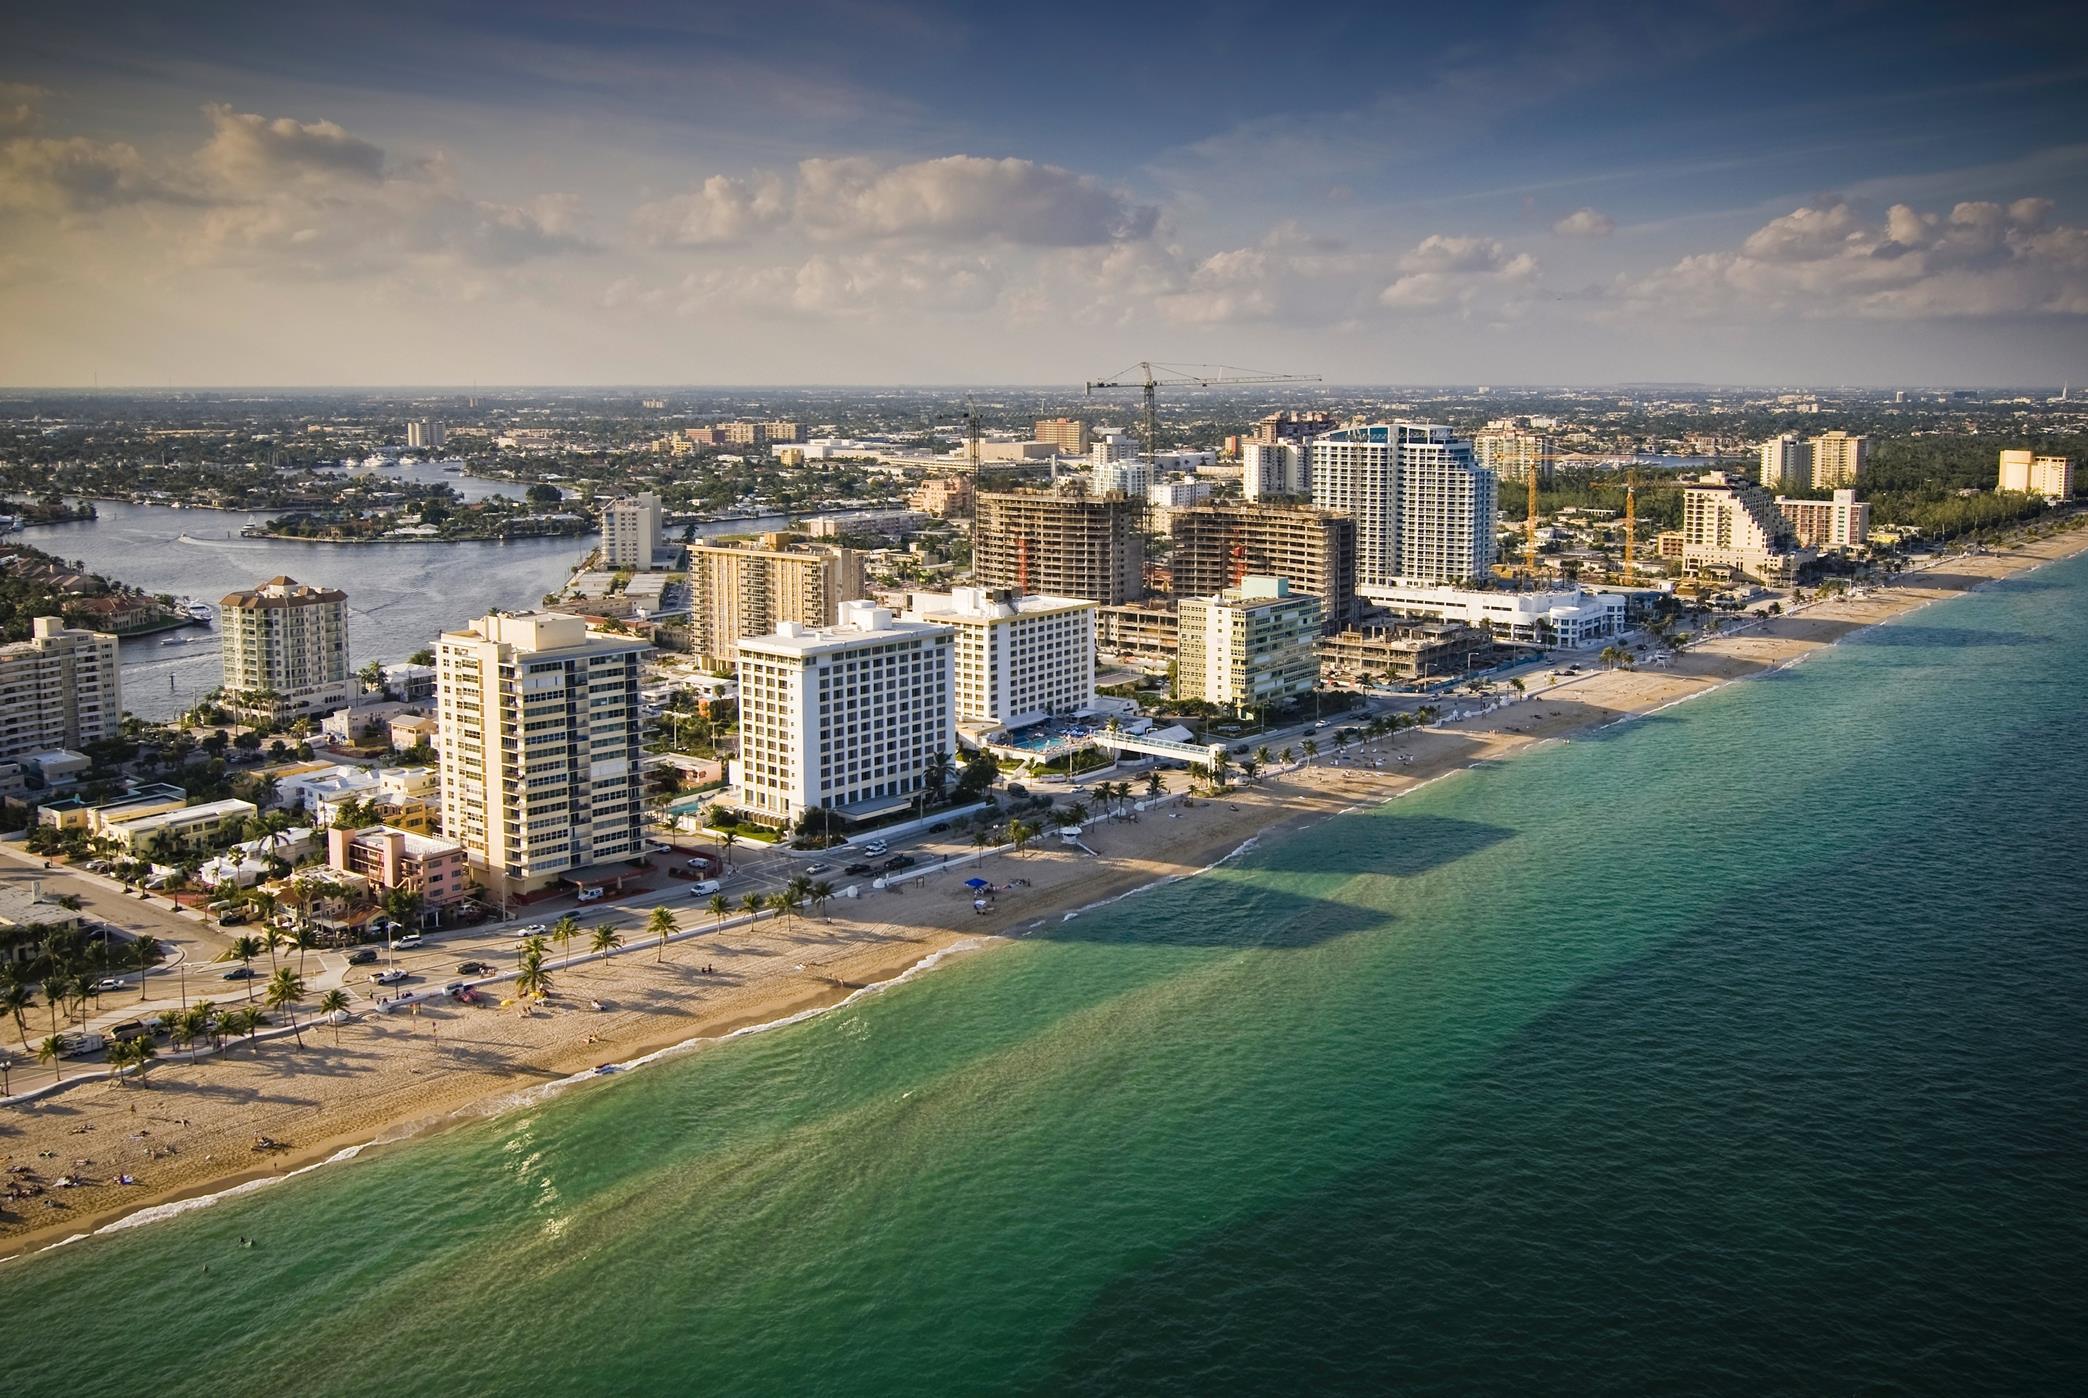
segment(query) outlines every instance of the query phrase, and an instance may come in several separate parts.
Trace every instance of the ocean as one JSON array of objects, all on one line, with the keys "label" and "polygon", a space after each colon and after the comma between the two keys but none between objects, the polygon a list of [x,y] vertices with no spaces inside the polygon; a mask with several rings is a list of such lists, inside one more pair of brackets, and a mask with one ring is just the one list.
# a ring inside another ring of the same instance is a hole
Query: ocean
[{"label": "ocean", "polygon": [[1255,847],[1209,873],[1098,908],[795,1026],[742,1037],[209,1207],[0,1266],[0,1393],[36,1395],[408,1392],[452,1394],[1351,1393],[2088,1392],[2088,900],[2080,865],[2088,830],[2088,555],[1858,633],[1802,662]]}]

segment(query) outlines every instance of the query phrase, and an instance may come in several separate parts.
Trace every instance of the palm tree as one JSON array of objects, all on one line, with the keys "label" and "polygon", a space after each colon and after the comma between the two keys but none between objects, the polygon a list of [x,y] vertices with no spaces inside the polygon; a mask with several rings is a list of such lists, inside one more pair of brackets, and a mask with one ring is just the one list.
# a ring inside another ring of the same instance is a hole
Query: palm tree
[{"label": "palm tree", "polygon": [[395,923],[410,930],[419,927],[424,898],[419,891],[403,887],[387,890],[382,900],[384,911]]},{"label": "palm tree", "polygon": [[64,1055],[65,1043],[63,1039],[54,1033],[40,1042],[36,1049],[38,1061],[52,1068],[58,1082],[63,1082],[60,1064]]},{"label": "palm tree", "polygon": [[305,974],[306,955],[309,951],[317,948],[319,944],[316,934],[307,926],[301,926],[292,933],[293,942],[299,953],[298,964],[298,974]]},{"label": "palm tree", "polygon": [[793,902],[788,892],[779,891],[769,896],[767,902],[780,919],[787,917],[795,910]]},{"label": "palm tree", "polygon": [[207,1037],[216,1045],[218,1016],[213,1004],[208,1001],[200,1001],[188,1007],[183,1013],[179,1038],[186,1044],[192,1045],[195,1040]]},{"label": "palm tree", "polygon": [[335,1031],[337,1048],[340,1041],[340,1019],[350,1008],[350,999],[343,990],[336,988],[323,994],[317,1003],[318,1012],[332,1022]]},{"label": "palm tree", "polygon": [[738,841],[738,837],[735,831],[728,829],[721,833],[720,842],[725,859],[725,865],[728,870],[734,867],[733,851]]},{"label": "palm tree", "polygon": [[1164,794],[1166,790],[1166,781],[1159,769],[1155,768],[1148,771],[1145,780],[1146,791],[1149,798],[1156,798]]},{"label": "palm tree", "polygon": [[810,896],[815,911],[822,909],[835,895],[835,891],[831,882],[821,881],[811,885]]},{"label": "palm tree", "polygon": [[271,960],[272,970],[277,966],[277,949],[294,945],[293,940],[284,929],[271,925],[264,932],[265,945]]},{"label": "palm tree", "polygon": [[646,928],[647,933],[657,938],[656,964],[663,960],[665,947],[670,939],[679,929],[673,913],[663,906],[656,906],[647,919]]},{"label": "palm tree", "polygon": [[1029,842],[1038,832],[1038,827],[1030,823],[1017,819],[1011,821],[1008,828],[1009,841],[1014,847],[1017,854],[1021,854]]},{"label": "palm tree", "polygon": [[1308,738],[1302,742],[1302,750],[1305,760],[1308,765],[1319,755],[1319,746],[1315,740]]},{"label": "palm tree", "polygon": [[765,899],[758,893],[749,892],[741,897],[740,906],[743,912],[757,916],[767,904]]},{"label": "palm tree", "polygon": [[158,1057],[158,1049],[150,1036],[140,1036],[123,1042],[125,1065],[136,1069],[132,1076],[140,1076],[151,1061]]},{"label": "palm tree", "polygon": [[306,992],[305,982],[291,968],[285,966],[278,969],[266,988],[265,1001],[270,1008],[286,1012],[300,1048],[302,1044],[301,1029],[290,1007],[303,998]]},{"label": "palm tree", "polygon": [[1255,780],[1263,764],[1260,758],[1255,756],[1250,756],[1242,760],[1241,769],[1244,780],[1251,783]]},{"label": "palm tree", "polygon": [[720,928],[732,906],[729,899],[721,893],[713,893],[706,904],[707,908],[715,917]]},{"label": "palm tree", "polygon": [[594,952],[613,955],[614,951],[623,944],[623,938],[614,926],[605,923],[594,929],[589,949]]},{"label": "palm tree", "polygon": [[983,851],[991,848],[995,842],[995,837],[987,830],[982,829],[974,832],[971,841],[973,846]]},{"label": "palm tree", "polygon": [[1274,759],[1270,748],[1266,744],[1256,747],[1253,756],[1260,766],[1265,767],[1271,765]]},{"label": "palm tree", "polygon": [[147,983],[150,970],[161,960],[164,954],[162,945],[158,939],[148,934],[141,934],[132,944],[132,960],[140,975],[140,1003],[147,999]]},{"label": "palm tree", "polygon": [[34,1005],[34,997],[28,986],[20,982],[10,980],[4,988],[0,988],[0,1007],[14,1019],[25,1049],[29,1046],[26,1031],[25,1011]]},{"label": "palm tree", "polygon": [[568,914],[558,919],[551,929],[551,938],[560,945],[562,955],[568,954],[571,941],[583,930],[576,916]]},{"label": "palm tree", "polygon": [[1211,784],[1216,789],[1222,790],[1229,784],[1230,760],[1228,753],[1221,748],[1210,759],[1207,770]]},{"label": "palm tree", "polygon": [[253,960],[265,950],[261,940],[251,935],[243,935],[234,940],[229,950],[232,957],[241,961],[250,974],[246,979],[247,997],[250,1002],[253,997],[251,972]]},{"label": "palm tree", "polygon": [[169,1009],[156,1015],[153,1022],[157,1032],[167,1035],[171,1043],[176,1036],[182,1021],[182,1012],[177,1009]]},{"label": "palm tree", "polygon": [[551,993],[551,980],[544,966],[541,944],[533,947],[526,944],[515,982],[517,994],[524,1002],[526,1008],[530,1003],[547,998]]}]

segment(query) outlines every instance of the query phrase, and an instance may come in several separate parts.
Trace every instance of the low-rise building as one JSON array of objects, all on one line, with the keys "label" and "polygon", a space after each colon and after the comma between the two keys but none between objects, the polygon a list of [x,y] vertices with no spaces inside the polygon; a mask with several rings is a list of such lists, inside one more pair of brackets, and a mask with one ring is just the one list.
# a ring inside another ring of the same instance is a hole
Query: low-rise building
[{"label": "low-rise building", "polygon": [[1326,677],[1363,682],[1381,679],[1410,681],[1463,673],[1492,664],[1496,649],[1491,633],[1482,628],[1449,621],[1416,621],[1373,624],[1346,630],[1320,641],[1321,670]]},{"label": "low-rise building", "polygon": [[1100,607],[1096,613],[1097,656],[1152,673],[1163,672],[1175,657],[1179,639],[1179,618],[1171,600]]},{"label": "low-rise building", "polygon": [[1394,615],[1450,621],[1487,630],[1497,638],[1530,644],[1576,648],[1593,645],[1623,631],[1627,603],[1622,595],[1591,593],[1579,589],[1523,592],[1409,584],[1359,588],[1363,600]]},{"label": "low-rise building", "polygon": [[1248,574],[1238,586],[1209,597],[1182,598],[1180,604],[1176,696],[1242,709],[1279,705],[1313,690],[1319,679],[1318,639],[1321,626],[1321,605],[1318,598],[1291,594],[1286,579]]},{"label": "low-rise building", "polygon": [[134,857],[154,857],[177,845],[207,847],[221,843],[240,830],[247,820],[258,814],[258,808],[249,801],[226,799],[107,822],[101,833]]},{"label": "low-rise building", "polygon": [[388,826],[381,825],[356,829],[331,828],[328,832],[328,862],[330,867],[365,878],[376,891],[402,889],[421,894],[424,911],[430,913],[466,898],[469,890],[468,856],[462,846],[452,841]]},{"label": "low-rise building", "polygon": [[966,516],[971,513],[973,494],[972,482],[968,475],[943,474],[930,476],[910,493],[908,501],[913,508],[929,515],[946,519]]}]

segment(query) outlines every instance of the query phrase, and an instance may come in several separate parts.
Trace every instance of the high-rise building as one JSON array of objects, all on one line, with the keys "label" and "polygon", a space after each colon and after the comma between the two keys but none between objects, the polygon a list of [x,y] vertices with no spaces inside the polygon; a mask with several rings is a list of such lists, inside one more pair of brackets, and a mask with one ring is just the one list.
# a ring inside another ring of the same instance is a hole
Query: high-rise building
[{"label": "high-rise building", "polygon": [[1310,448],[1303,442],[1253,443],[1245,444],[1242,450],[1243,492],[1248,500],[1307,498],[1311,495]]},{"label": "high-rise building", "polygon": [[314,588],[279,575],[254,588],[226,595],[220,603],[223,686],[228,704],[239,712],[278,721],[296,716],[324,714],[349,703],[356,689],[348,654],[346,594],[336,589]]},{"label": "high-rise building", "polygon": [[953,694],[958,724],[1017,729],[1051,716],[1081,713],[1094,705],[1096,603],[1090,600],[1018,594],[1006,588],[957,588],[947,594],[918,593],[911,598],[905,619],[947,626],[953,633]]},{"label": "high-rise building", "polygon": [[1334,430],[1336,424],[1331,416],[1316,412],[1281,411],[1269,413],[1258,421],[1249,439],[1250,443],[1269,445],[1288,442],[1302,444],[1321,434]]},{"label": "high-rise building", "polygon": [[1280,704],[1312,691],[1319,678],[1318,645],[1323,624],[1318,599],[1291,593],[1285,579],[1251,574],[1237,586],[1210,597],[1184,597],[1179,604],[1176,696],[1246,710]]},{"label": "high-rise building", "polygon": [[1144,500],[1091,498],[1081,495],[1036,491],[981,491],[977,497],[974,579],[981,586],[1014,588],[1017,592],[1087,599],[1108,606],[1138,600],[1143,594],[1144,540],[1139,526]]},{"label": "high-rise building", "polygon": [[1766,582],[1787,582],[1812,554],[1798,550],[1794,529],[1767,489],[1717,471],[1685,484],[1682,553],[1685,571],[1695,573],[1706,567],[1730,567]]},{"label": "high-rise building", "polygon": [[442,834],[463,846],[480,881],[501,898],[535,893],[601,863],[636,860],[645,854],[639,672],[644,642],[589,630],[580,617],[553,613],[495,614],[483,617],[464,630],[441,633],[437,643],[437,740],[442,782]]},{"label": "high-rise building", "polygon": [[969,475],[945,474],[929,476],[908,497],[910,506],[925,513],[943,518],[967,517],[971,512],[973,485]]},{"label": "high-rise building", "polygon": [[1147,495],[1153,482],[1153,468],[1146,462],[1132,458],[1105,461],[1097,460],[1091,467],[1089,475],[1089,493],[1097,497],[1117,496],[1141,499]]},{"label": "high-rise building", "polygon": [[650,491],[611,500],[603,507],[601,517],[602,562],[607,568],[644,571],[655,566],[664,553],[661,506],[658,496]]},{"label": "high-rise building", "polygon": [[34,617],[30,639],[0,646],[0,761],[117,737],[122,713],[117,636],[68,626],[57,616]]},{"label": "high-rise building", "polygon": [[412,420],[407,423],[407,444],[409,448],[429,449],[443,447],[446,436],[444,424],[435,420]]},{"label": "high-rise building", "polygon": [[788,826],[809,810],[828,810],[851,820],[902,810],[920,797],[938,760],[949,761],[956,754],[952,682],[952,630],[945,625],[895,620],[889,610],[861,601],[844,604],[837,625],[813,628],[786,621],[774,634],[746,639],[738,647],[740,755],[733,769],[737,803],[750,815]]},{"label": "high-rise building", "polygon": [[1068,455],[1085,455],[1090,449],[1090,429],[1086,420],[1062,418],[1036,419],[1033,429],[1032,440],[1050,445],[1055,451]]},{"label": "high-rise building", "polygon": [[1777,498],[1774,504],[1791,527],[1796,543],[1800,548],[1847,551],[1865,546],[1868,540],[1870,505],[1856,499],[1854,489],[1838,489],[1829,501]]},{"label": "high-rise building", "polygon": [[2052,500],[2065,500],[2072,497],[2074,489],[2074,468],[2071,459],[2063,456],[2035,453],[2026,449],[2007,449],[2000,452],[1997,490],[2036,494]]},{"label": "high-rise building", "polygon": [[1852,486],[1860,481],[1867,466],[1870,443],[1869,436],[1852,435],[1841,429],[1813,437],[1810,442],[1812,457],[1812,486],[1817,489],[1835,489]]},{"label": "high-rise building", "polygon": [[1349,515],[1356,520],[1357,585],[1384,586],[1400,579],[1454,583],[1485,574],[1493,562],[1497,486],[1493,474],[1478,464],[1471,445],[1444,426],[1403,422],[1343,428],[1316,438],[1311,445],[1311,491],[1314,505]]},{"label": "high-rise building", "polygon": [[1106,430],[1092,439],[1088,452],[1091,464],[1100,466],[1116,462],[1136,461],[1140,455],[1138,442],[1128,434],[1112,430]]},{"label": "high-rise building", "polygon": [[1172,584],[1177,596],[1209,596],[1238,585],[1251,573],[1285,578],[1293,592],[1317,598],[1329,633],[1352,624],[1356,617],[1356,520],[1345,515],[1307,505],[1263,501],[1219,503],[1173,511],[1170,518]]},{"label": "high-rise building", "polygon": [[1813,455],[1811,443],[1787,432],[1765,441],[1760,448],[1759,484],[1774,489],[1808,488],[1812,483]]},{"label": "high-rise building", "polygon": [[864,596],[862,555],[852,548],[830,545],[786,545],[777,536],[768,536],[761,546],[697,545],[689,549],[690,648],[708,664],[731,664],[740,639],[773,633],[785,622],[811,627],[831,625],[838,619],[840,605]]},{"label": "high-rise building", "polygon": [[1551,484],[1556,466],[1556,444],[1553,438],[1539,432],[1510,428],[1480,432],[1471,439],[1478,462],[1494,473],[1498,481],[1525,483],[1531,471],[1535,471],[1541,484]]}]

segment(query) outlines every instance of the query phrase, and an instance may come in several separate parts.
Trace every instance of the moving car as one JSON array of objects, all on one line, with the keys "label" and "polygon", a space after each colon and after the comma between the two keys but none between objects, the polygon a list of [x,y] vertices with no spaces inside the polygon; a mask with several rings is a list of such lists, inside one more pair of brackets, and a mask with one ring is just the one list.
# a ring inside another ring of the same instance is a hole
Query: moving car
[{"label": "moving car", "polygon": [[474,976],[490,974],[494,968],[487,963],[474,960],[468,960],[458,964],[455,971],[461,975]]},{"label": "moving car", "polygon": [[395,967],[372,973],[371,979],[374,983],[386,985],[396,984],[404,981],[409,978],[409,972]]},{"label": "moving car", "polygon": [[947,832],[951,828],[948,821],[933,823],[929,828],[929,832],[938,834]]},{"label": "moving car", "polygon": [[394,944],[396,948],[401,949],[417,948],[424,944],[424,939],[420,933],[410,933],[397,939]]},{"label": "moving car", "polygon": [[719,881],[711,879],[699,879],[692,884],[690,890],[691,896],[700,896],[717,893],[721,886]]},{"label": "moving car", "polygon": [[251,967],[243,965],[231,969],[224,973],[222,978],[229,981],[245,980],[253,978],[254,973]]},{"label": "moving car", "polygon": [[548,925],[540,923],[526,925],[517,929],[513,935],[519,939],[525,939],[531,937],[539,937],[548,935],[549,929]]},{"label": "moving car", "polygon": [[346,957],[348,965],[373,964],[378,958],[378,952],[373,948],[366,947],[353,950]]},{"label": "moving car", "polygon": [[830,863],[816,862],[805,866],[803,873],[813,875],[831,872],[833,867]]},{"label": "moving car", "polygon": [[911,867],[917,863],[916,857],[905,854],[899,854],[887,859],[882,866],[885,871],[890,872],[901,870]]},{"label": "moving car", "polygon": [[94,991],[101,992],[119,990],[125,988],[125,982],[119,977],[105,977],[97,981],[94,986]]},{"label": "moving car", "polygon": [[874,840],[865,843],[859,847],[864,853],[875,856],[885,854],[889,847],[883,840]]},{"label": "moving car", "polygon": [[874,866],[868,863],[857,862],[847,865],[843,870],[844,875],[853,877],[875,873]]}]

